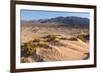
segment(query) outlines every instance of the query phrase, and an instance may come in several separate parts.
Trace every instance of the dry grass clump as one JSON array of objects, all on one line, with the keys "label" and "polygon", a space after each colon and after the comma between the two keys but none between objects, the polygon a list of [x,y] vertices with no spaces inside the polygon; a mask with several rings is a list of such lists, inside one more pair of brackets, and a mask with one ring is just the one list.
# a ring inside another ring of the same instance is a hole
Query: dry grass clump
[{"label": "dry grass clump", "polygon": [[52,34],[54,35],[48,35],[45,37],[43,37],[47,40],[44,42],[46,42],[51,45],[60,46],[66,46],[62,43],[60,43],[60,40],[66,40],[66,38],[61,36],[62,35],[56,35]]},{"label": "dry grass clump", "polygon": [[67,38],[63,37],[58,38],[62,40],[67,40]]},{"label": "dry grass clump", "polygon": [[55,35],[48,35],[46,36],[47,40],[45,41],[50,42],[57,42],[57,36]]},{"label": "dry grass clump", "polygon": [[83,35],[79,35],[78,38],[83,41],[86,42],[88,39],[89,41],[89,34],[81,34]]},{"label": "dry grass clump", "polygon": [[47,45],[49,44],[45,42],[41,42],[36,45],[39,47],[45,48],[49,48],[51,47]]},{"label": "dry grass clump", "polygon": [[53,35],[48,35],[42,38],[48,39],[45,41],[47,42],[59,42],[59,40],[67,40],[67,38],[60,35],[56,35],[52,34]]},{"label": "dry grass clump", "polygon": [[34,43],[33,45],[31,41],[31,44],[29,41],[28,43],[24,43],[21,47],[21,56],[29,56],[36,53],[36,49],[37,47]]}]

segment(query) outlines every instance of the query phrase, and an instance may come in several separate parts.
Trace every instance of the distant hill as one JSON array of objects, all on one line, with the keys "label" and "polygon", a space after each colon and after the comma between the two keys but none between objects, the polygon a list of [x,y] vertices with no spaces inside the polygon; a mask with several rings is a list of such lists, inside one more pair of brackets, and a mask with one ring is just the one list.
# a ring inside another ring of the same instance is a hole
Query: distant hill
[{"label": "distant hill", "polygon": [[89,19],[88,18],[84,18],[71,16],[69,17],[58,17],[47,19],[40,19],[36,21],[37,20],[25,21],[25,20],[21,22],[25,24],[25,23],[29,23],[27,24],[32,23],[30,24],[39,23],[50,23],[48,24],[52,23],[56,23],[58,25],[62,26],[75,27],[88,28],[89,26]]}]

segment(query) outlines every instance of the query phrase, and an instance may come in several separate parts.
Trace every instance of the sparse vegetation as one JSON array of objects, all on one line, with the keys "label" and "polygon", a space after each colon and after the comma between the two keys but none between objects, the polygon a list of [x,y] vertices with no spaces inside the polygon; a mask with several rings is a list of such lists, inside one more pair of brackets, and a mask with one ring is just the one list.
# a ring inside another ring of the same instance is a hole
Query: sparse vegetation
[{"label": "sparse vegetation", "polygon": [[72,37],[67,40],[76,41],[77,41],[77,38],[76,37]]},{"label": "sparse vegetation", "polygon": [[33,40],[23,44],[21,47],[21,56],[28,56],[32,55],[36,53],[36,49],[39,48],[43,48],[41,47],[46,48],[50,48],[52,47],[48,46],[47,42],[40,41],[39,39],[35,39]]},{"label": "sparse vegetation", "polygon": [[62,40],[67,40],[67,38],[63,37],[58,38]]},{"label": "sparse vegetation", "polygon": [[49,43],[45,42],[42,41],[38,43],[37,44],[36,46],[40,48],[47,48],[45,49],[50,48],[52,48],[47,44]]},{"label": "sparse vegetation", "polygon": [[40,40],[41,39],[37,38],[32,41],[34,42],[40,42]]},{"label": "sparse vegetation", "polygon": [[22,57],[23,56],[28,56],[36,53],[36,50],[37,46],[29,42],[30,43],[26,43],[21,46]]},{"label": "sparse vegetation", "polygon": [[89,41],[89,34],[85,34],[87,35],[79,35],[78,38],[83,41],[86,42],[88,39]]},{"label": "sparse vegetation", "polygon": [[47,40],[45,41],[50,42],[58,42],[58,39],[56,35],[48,35],[46,36]]}]

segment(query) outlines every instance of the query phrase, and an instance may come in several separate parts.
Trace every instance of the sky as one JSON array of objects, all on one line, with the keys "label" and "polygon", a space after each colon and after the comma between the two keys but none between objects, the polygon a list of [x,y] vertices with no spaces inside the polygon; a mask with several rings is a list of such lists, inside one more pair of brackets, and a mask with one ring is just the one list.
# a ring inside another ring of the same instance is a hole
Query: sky
[{"label": "sky", "polygon": [[69,16],[75,16],[85,18],[89,18],[90,16],[90,14],[86,12],[70,12],[64,11],[66,12],[58,11],[49,11],[35,10],[21,10],[21,20],[28,20],[26,21],[32,20],[36,20],[43,19],[54,18],[60,16],[66,17]]}]

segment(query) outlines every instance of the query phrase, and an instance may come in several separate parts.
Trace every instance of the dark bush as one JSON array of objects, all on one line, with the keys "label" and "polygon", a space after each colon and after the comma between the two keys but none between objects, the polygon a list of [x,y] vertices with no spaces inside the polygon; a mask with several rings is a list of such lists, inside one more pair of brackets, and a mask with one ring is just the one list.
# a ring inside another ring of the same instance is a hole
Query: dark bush
[{"label": "dark bush", "polygon": [[25,44],[21,46],[21,56],[29,56],[36,53],[36,50],[37,46],[29,43],[25,43]]},{"label": "dark bush", "polygon": [[79,35],[78,38],[83,41],[86,42],[88,39],[89,41],[89,34],[81,34],[83,35]]}]

